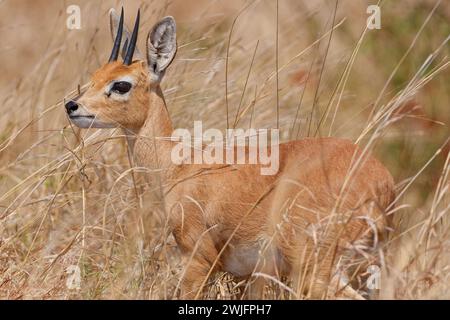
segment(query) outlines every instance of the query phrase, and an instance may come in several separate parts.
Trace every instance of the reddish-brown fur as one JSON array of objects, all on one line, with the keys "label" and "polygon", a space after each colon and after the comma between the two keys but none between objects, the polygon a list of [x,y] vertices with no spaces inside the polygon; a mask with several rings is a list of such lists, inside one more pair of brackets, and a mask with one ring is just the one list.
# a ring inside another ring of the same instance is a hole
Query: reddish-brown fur
[{"label": "reddish-brown fur", "polygon": [[[149,79],[146,62],[137,61],[128,67],[118,62],[106,64],[94,74],[90,88],[78,101],[86,110],[105,122],[113,122],[126,129],[136,165],[155,171],[144,176],[151,188],[156,190],[163,201],[163,209],[176,240],[186,259],[180,295],[186,298],[198,297],[211,271],[227,270],[241,277],[249,277],[253,271],[265,273],[277,277],[291,275],[294,291],[316,298],[326,297],[334,270],[348,258],[361,256],[351,245],[363,243],[367,248],[374,244],[374,236],[384,232],[386,225],[384,211],[392,200],[394,187],[392,176],[383,165],[370,155],[363,155],[351,141],[334,138],[311,138],[280,144],[280,168],[276,175],[262,176],[259,165],[174,165],[170,157],[174,143],[161,138],[171,136],[173,128],[159,83]],[[124,75],[130,75],[137,80],[128,101],[113,101],[105,96],[102,90],[110,81]],[[252,295],[261,293],[261,283],[260,279],[245,289]],[[350,172],[351,163],[357,163],[357,170]],[[348,176],[346,188],[342,188]]]}]

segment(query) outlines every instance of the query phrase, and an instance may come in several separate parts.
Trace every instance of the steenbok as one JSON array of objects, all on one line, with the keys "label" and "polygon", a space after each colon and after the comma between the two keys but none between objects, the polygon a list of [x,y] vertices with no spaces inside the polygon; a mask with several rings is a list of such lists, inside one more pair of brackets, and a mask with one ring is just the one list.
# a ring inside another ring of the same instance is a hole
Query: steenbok
[{"label": "steenbok", "polygon": [[[239,278],[248,279],[242,289],[243,297],[263,298],[266,281],[273,281],[297,298],[361,298],[355,288],[368,266],[379,262],[382,251],[380,243],[387,229],[388,221],[385,212],[394,197],[394,179],[383,165],[350,141],[336,138],[311,138],[279,144],[279,171],[272,175],[260,175],[260,164],[176,164],[170,158],[175,142],[170,139],[173,128],[160,84],[177,51],[175,20],[171,17],[166,17],[157,23],[149,33],[146,42],[146,59],[141,59],[139,52],[135,50],[139,26],[139,12],[131,35],[123,23],[123,9],[120,17],[111,9],[110,20],[114,45],[108,62],[93,74],[89,87],[79,96],[67,102],[65,106],[70,121],[81,128],[123,128],[136,166],[146,168],[145,181],[163,200],[161,206],[178,246],[185,257],[179,295],[183,298],[199,298],[210,276],[217,271],[226,271]],[[120,52],[124,61],[117,60]]]}]

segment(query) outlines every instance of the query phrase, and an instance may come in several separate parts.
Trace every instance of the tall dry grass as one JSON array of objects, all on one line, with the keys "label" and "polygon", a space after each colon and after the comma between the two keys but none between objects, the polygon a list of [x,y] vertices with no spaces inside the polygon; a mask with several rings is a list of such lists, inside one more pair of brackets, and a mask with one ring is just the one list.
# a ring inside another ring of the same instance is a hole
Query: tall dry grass
[{"label": "tall dry grass", "polygon": [[[446,1],[382,1],[382,29],[365,30],[367,1],[339,1],[336,13],[334,1],[279,0],[277,21],[276,1],[179,1],[163,3],[159,1],[126,1],[126,12],[134,12],[140,5],[143,16],[139,41],[143,50],[144,34],[157,19],[171,13],[177,19],[179,51],[164,80],[163,89],[175,127],[191,128],[194,120],[202,120],[204,126],[224,129],[229,126],[262,128],[280,126],[283,141],[310,136],[336,136],[350,138],[374,153],[392,172],[397,183],[397,198],[390,210],[394,217],[395,227],[386,246],[380,297],[397,299],[450,298],[449,163],[450,78],[448,70],[450,6]],[[120,1],[77,1],[82,10],[82,30],[65,29],[65,1],[18,1],[0,0],[1,39],[0,124],[0,297],[4,299],[35,298],[107,299],[172,298],[182,269],[179,252],[163,221],[145,197],[137,201],[125,142],[118,130],[81,130],[70,126],[61,103],[88,80],[91,73],[106,61],[111,48],[107,12],[110,7],[120,7]],[[237,298],[237,284],[228,274],[218,274],[211,280],[204,298]],[[70,289],[74,265],[81,271],[81,287]],[[282,298],[293,298],[286,286]]]}]

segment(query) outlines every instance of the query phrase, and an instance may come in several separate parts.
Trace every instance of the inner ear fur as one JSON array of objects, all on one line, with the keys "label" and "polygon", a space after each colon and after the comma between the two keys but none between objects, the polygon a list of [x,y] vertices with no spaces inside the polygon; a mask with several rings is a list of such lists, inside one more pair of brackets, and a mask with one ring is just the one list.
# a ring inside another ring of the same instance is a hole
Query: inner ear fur
[{"label": "inner ear fur", "polygon": [[176,54],[177,49],[176,34],[176,24],[174,18],[170,16],[167,16],[154,25],[147,38],[147,60],[150,74],[153,81],[160,81],[164,75],[167,68],[173,60]]}]

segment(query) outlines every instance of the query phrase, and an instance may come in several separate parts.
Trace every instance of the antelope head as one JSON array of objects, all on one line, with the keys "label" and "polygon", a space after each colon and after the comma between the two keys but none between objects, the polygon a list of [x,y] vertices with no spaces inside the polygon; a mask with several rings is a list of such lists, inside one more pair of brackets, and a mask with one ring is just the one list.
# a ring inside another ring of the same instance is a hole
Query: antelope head
[{"label": "antelope head", "polygon": [[[158,88],[167,68],[173,60],[177,50],[176,37],[176,27],[175,20],[169,16],[164,18],[156,24],[148,34],[146,46],[146,59],[142,58],[136,47],[139,28],[140,13],[139,10],[131,36],[124,23],[124,17],[123,8],[119,19],[113,8],[110,12],[110,25],[114,43],[109,61],[93,74],[87,90],[78,97],[67,102],[65,106],[69,119],[77,126],[83,128],[107,128],[120,127],[131,130],[138,130],[144,123],[148,115],[153,110],[148,94],[152,87]],[[122,62],[117,58],[121,52]]]}]

